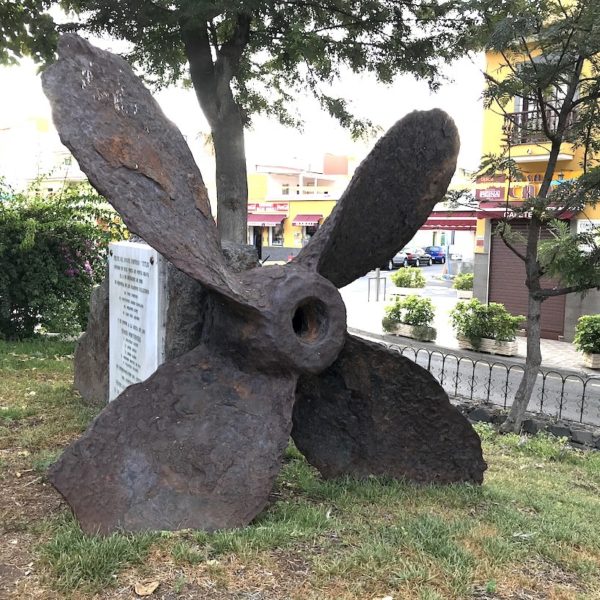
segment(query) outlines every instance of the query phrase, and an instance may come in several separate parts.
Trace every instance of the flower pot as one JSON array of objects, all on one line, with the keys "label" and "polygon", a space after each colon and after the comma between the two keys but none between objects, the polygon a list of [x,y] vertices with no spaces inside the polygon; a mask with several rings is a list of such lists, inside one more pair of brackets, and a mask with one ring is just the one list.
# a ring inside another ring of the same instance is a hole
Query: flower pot
[{"label": "flower pot", "polygon": [[391,296],[403,296],[416,295],[420,296],[423,292],[423,288],[418,288],[398,287],[394,287],[391,291]]},{"label": "flower pot", "polygon": [[503,341],[487,338],[481,338],[479,347],[475,348],[468,339],[461,336],[457,336],[459,348],[481,352],[506,356],[513,356],[517,354],[518,350],[518,346],[516,341]]},{"label": "flower pot", "polygon": [[437,332],[434,328],[427,326],[415,326],[402,323],[398,323],[395,327],[392,333],[399,336],[407,337],[421,341],[434,341],[436,338]]},{"label": "flower pot", "polygon": [[473,297],[473,291],[471,290],[456,290],[458,299],[472,299]]},{"label": "flower pot", "polygon": [[583,353],[583,362],[586,367],[593,369],[600,369],[600,354],[592,353]]}]

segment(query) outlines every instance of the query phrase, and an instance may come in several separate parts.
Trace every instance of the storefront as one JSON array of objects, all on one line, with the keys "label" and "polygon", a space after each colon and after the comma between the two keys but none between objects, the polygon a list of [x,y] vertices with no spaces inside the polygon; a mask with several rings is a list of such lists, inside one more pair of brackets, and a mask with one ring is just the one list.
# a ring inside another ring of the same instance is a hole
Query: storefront
[{"label": "storefront", "polygon": [[255,246],[262,257],[262,247],[282,247],[284,238],[284,227],[283,223],[289,213],[289,203],[280,203],[253,203],[248,205],[248,214],[247,243]]},{"label": "storefront", "polygon": [[248,203],[248,227],[247,242],[257,247],[261,253],[262,258],[271,260],[284,261],[297,254],[309,241],[323,223],[335,205],[335,200],[328,199],[324,200],[301,201]]},{"label": "storefront", "polygon": [[323,214],[298,214],[292,221],[292,226],[295,228],[300,228],[301,243],[302,247],[307,244],[318,229],[323,219]]}]

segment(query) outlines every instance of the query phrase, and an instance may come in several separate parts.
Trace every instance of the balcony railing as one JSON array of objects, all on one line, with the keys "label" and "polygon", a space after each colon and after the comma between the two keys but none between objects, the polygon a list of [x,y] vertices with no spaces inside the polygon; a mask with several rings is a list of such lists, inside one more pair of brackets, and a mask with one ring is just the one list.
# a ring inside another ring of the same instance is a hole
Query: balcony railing
[{"label": "balcony railing", "polygon": [[[542,111],[538,110],[516,112],[505,114],[503,129],[505,139],[512,145],[521,144],[539,143],[549,141],[543,126]],[[552,109],[545,112],[548,129],[552,132],[556,131],[558,124],[558,116]],[[568,141],[568,130],[572,125],[574,121],[574,115],[571,113],[568,120],[565,141]]]}]

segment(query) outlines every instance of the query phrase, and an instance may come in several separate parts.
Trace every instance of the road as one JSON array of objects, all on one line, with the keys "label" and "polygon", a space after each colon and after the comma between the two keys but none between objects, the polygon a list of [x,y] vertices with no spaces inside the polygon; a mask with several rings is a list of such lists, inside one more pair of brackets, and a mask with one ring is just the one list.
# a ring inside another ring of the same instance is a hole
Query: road
[{"label": "road", "polygon": [[[429,370],[443,386],[449,394],[505,406],[511,405],[523,372],[523,366],[498,359],[491,355],[456,356],[450,350],[446,355],[432,345],[418,350],[404,346],[412,341],[404,338],[398,338],[398,347],[403,347],[403,354]],[[545,375],[539,374],[529,410],[553,416],[600,426],[600,376],[586,380],[584,376],[572,375],[567,376],[554,372],[549,372]],[[393,286],[389,280],[390,272],[381,271],[381,276],[387,279],[386,301],[383,301],[383,288],[380,293],[381,301],[375,302],[375,271],[340,290],[348,311],[348,327],[377,334],[382,334],[381,322],[385,306],[390,304],[389,291]],[[421,268],[428,281],[422,295],[431,298],[436,309],[435,326],[438,332],[437,345],[451,349],[456,347],[456,341],[451,328],[449,313],[458,300],[450,282],[439,279],[443,272],[445,265],[435,265]],[[371,288],[371,301],[367,300],[369,284]]]}]

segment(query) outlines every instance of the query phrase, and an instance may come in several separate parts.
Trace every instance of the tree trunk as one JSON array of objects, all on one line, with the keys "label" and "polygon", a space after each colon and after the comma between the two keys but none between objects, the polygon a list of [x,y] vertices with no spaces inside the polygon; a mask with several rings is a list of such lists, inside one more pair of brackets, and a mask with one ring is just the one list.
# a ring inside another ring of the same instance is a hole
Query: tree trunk
[{"label": "tree trunk", "polygon": [[[244,141],[244,129],[242,115],[231,89],[231,81],[248,40],[250,19],[247,15],[238,15],[239,22],[230,39],[219,47],[212,50],[207,22],[181,22],[181,31],[190,68],[190,75],[198,101],[210,125],[215,152],[217,201],[217,223],[221,239],[244,244],[247,240],[247,174]],[[213,50],[217,55],[217,60],[213,56]]]},{"label": "tree trunk", "polygon": [[527,353],[524,373],[507,419],[499,429],[503,432],[519,432],[525,411],[527,410],[541,364],[541,313],[542,299],[539,294],[541,287],[541,273],[538,261],[538,246],[542,225],[541,221],[533,214],[529,222],[525,258],[526,284],[528,291],[527,330]]},{"label": "tree trunk", "polygon": [[540,342],[541,336],[541,300],[532,295],[530,290],[528,301],[527,328],[527,353],[524,373],[507,419],[499,429],[503,432],[519,432],[522,424],[523,418],[529,404],[540,368],[542,359]]},{"label": "tree trunk", "polygon": [[216,165],[217,213],[217,224],[222,239],[241,244],[247,243],[247,199],[248,195],[247,180],[247,173],[244,142],[244,130],[237,106],[233,106],[213,124],[212,131]]}]

